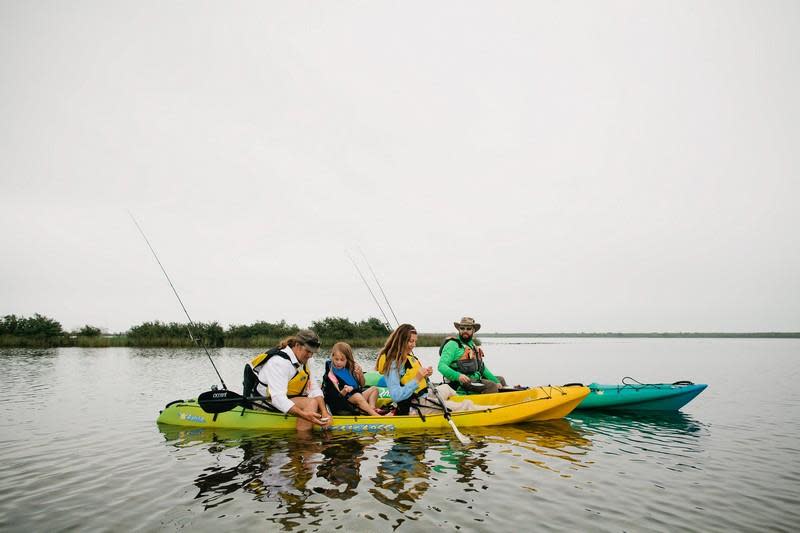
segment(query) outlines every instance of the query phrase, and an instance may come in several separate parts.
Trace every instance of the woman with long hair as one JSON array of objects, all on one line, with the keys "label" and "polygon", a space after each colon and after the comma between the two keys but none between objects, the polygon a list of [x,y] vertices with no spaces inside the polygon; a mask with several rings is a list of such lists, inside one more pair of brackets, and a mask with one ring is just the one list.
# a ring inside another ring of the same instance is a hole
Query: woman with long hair
[{"label": "woman with long hair", "polygon": [[[427,383],[433,371],[432,367],[424,367],[420,361],[413,353],[417,339],[417,331],[412,324],[401,324],[390,335],[381,351],[376,364],[376,369],[384,375],[391,399],[398,405],[397,415],[409,414],[412,408],[422,414],[436,414],[442,412],[442,407],[432,390],[429,390],[436,385]],[[443,384],[436,387],[447,408],[452,411],[486,410],[486,406],[477,406],[467,399],[459,403],[446,400],[456,392],[448,385]]]}]

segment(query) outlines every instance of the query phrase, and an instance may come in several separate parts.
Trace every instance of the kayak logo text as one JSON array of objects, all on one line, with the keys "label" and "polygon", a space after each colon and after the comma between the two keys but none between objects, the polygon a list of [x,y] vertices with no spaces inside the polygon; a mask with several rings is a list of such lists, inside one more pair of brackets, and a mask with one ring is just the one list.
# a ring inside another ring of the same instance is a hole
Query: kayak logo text
[{"label": "kayak logo text", "polygon": [[340,425],[330,426],[328,429],[336,431],[350,431],[359,432],[366,431],[370,432],[391,431],[395,431],[395,426],[392,424],[346,424],[344,425]]},{"label": "kayak logo text", "polygon": [[200,423],[205,423],[206,421],[204,417],[193,415],[186,413],[181,412],[180,414],[179,412],[179,417],[181,420],[185,420]]}]

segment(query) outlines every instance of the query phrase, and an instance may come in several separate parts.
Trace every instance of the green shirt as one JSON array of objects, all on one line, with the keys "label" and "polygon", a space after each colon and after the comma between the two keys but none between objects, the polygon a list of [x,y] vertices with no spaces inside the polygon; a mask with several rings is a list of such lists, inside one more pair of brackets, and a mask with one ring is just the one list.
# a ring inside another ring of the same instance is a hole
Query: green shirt
[{"label": "green shirt", "polygon": [[[458,380],[461,373],[452,368],[453,363],[462,357],[468,345],[474,351],[476,351],[476,346],[473,338],[465,344],[462,339],[463,348],[459,346],[458,342],[452,340],[447,342],[444,347],[437,367],[439,371],[445,378],[448,381],[454,382]],[[474,382],[484,378],[499,384],[498,378],[484,365],[482,372],[477,372],[467,375]]]}]

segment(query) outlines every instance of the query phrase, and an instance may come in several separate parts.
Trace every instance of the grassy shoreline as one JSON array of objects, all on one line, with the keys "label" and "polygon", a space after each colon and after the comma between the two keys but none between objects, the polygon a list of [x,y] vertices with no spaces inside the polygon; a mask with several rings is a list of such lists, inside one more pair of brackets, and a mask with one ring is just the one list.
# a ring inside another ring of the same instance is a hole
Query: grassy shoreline
[{"label": "grassy shoreline", "polygon": [[[90,347],[95,348],[120,347],[183,348],[188,348],[197,346],[187,337],[168,337],[134,338],[123,335],[84,336],[29,337],[2,335],[0,339],[0,348]],[[485,339],[496,338],[682,338],[789,339],[800,338],[800,332],[706,333],[701,332],[677,333],[663,333],[486,333],[478,336]],[[243,338],[225,338],[223,347],[240,348],[264,349],[277,345],[282,337],[264,336],[255,336]],[[328,339],[323,337],[322,342],[323,349],[328,348],[340,340],[346,342],[355,348],[381,348],[387,337],[378,337],[351,339]],[[424,347],[439,346],[446,336],[452,334],[435,333],[433,334],[419,334],[417,345]]]},{"label": "grassy shoreline", "polygon": [[[29,348],[74,347],[103,348],[116,347],[177,348],[189,348],[197,346],[187,337],[175,337],[131,338],[124,335],[114,335],[87,337],[71,336],[36,338],[4,335],[0,337],[0,348]],[[237,348],[251,348],[255,350],[267,349],[277,345],[283,337],[253,336],[255,337],[225,339],[224,347]],[[374,337],[354,339],[321,339],[323,349],[328,349],[336,342],[343,341],[355,348],[381,348],[384,344],[387,337]],[[445,335],[419,334],[417,346],[438,346],[444,339]]]},{"label": "grassy shoreline", "polygon": [[488,338],[499,337],[522,338],[800,338],[800,332],[657,332],[635,333],[608,332],[602,333],[588,333],[582,332],[580,333],[481,333],[479,337]]}]

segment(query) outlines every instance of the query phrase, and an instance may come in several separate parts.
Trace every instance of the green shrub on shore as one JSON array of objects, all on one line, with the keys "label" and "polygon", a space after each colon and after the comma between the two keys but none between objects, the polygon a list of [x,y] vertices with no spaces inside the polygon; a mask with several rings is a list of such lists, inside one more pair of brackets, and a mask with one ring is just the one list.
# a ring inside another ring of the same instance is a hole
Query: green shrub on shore
[{"label": "green shrub on shore", "polygon": [[157,346],[172,347],[190,346],[194,345],[188,332],[202,345],[210,347],[219,347],[224,346],[225,335],[221,326],[216,322],[208,324],[195,322],[194,327],[174,322],[166,323],[156,322],[147,322],[130,328],[127,333],[127,337],[131,346],[159,347]]},{"label": "green shrub on shore", "polygon": [[242,341],[246,339],[260,338],[281,339],[291,335],[300,329],[297,325],[288,324],[283,320],[277,323],[271,323],[263,321],[256,322],[250,325],[231,325],[225,332],[226,346],[228,339],[238,339]]},{"label": "green shrub on shore", "polygon": [[28,318],[12,314],[4,316],[0,322],[0,347],[45,347],[60,346],[66,343],[62,326],[59,322],[37,313],[32,317]]},{"label": "green shrub on shore", "polygon": [[99,337],[102,333],[101,329],[90,325],[86,325],[78,331],[76,335],[83,337]]},{"label": "green shrub on shore", "polygon": [[357,322],[353,322],[346,318],[340,317],[327,317],[318,321],[312,322],[311,327],[322,339],[372,339],[378,337],[386,337],[390,334],[390,329],[378,319],[374,317],[364,321]]},{"label": "green shrub on shore", "polygon": [[55,338],[64,334],[61,323],[37,313],[32,317],[28,318],[12,314],[4,316],[0,323],[0,336],[10,336],[31,339],[42,339]]}]

